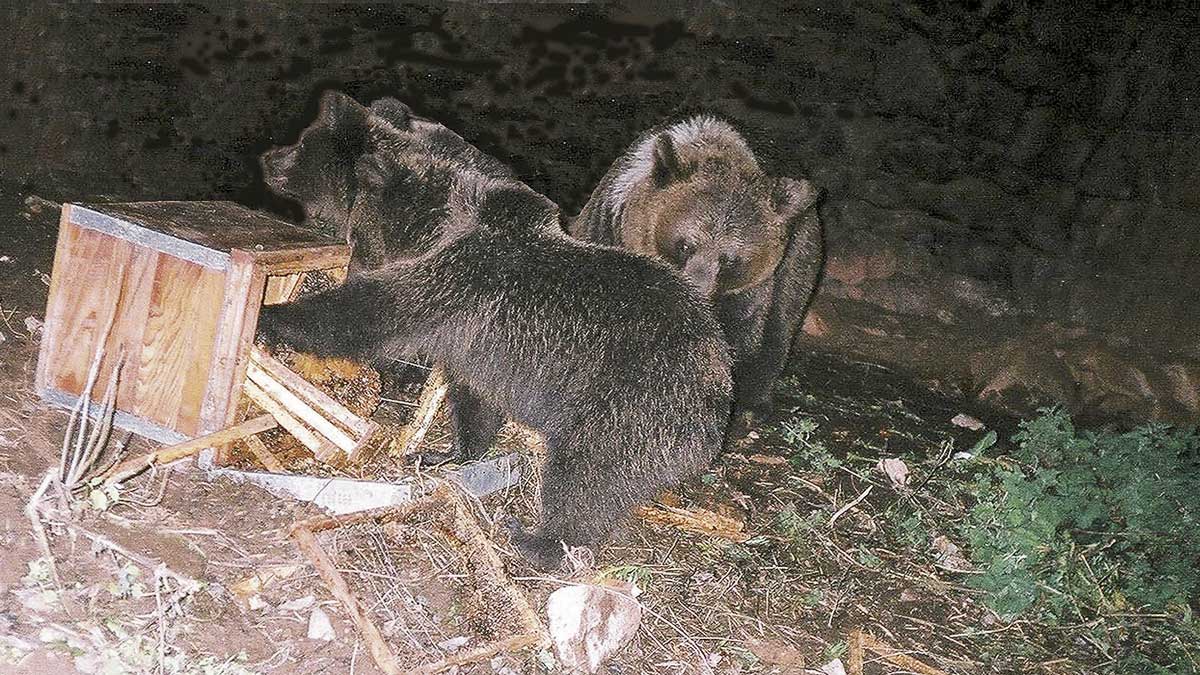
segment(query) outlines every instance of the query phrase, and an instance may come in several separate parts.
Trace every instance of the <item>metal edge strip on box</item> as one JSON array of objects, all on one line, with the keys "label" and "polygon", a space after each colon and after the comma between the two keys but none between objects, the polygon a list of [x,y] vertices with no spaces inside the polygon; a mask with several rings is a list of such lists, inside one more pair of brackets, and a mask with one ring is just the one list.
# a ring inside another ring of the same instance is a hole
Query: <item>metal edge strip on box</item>
[{"label": "metal edge strip on box", "polygon": [[230,261],[229,254],[212,250],[198,244],[173,237],[136,224],[130,223],[80,204],[71,204],[71,222],[81,227],[98,231],[157,250],[183,260],[197,264],[207,268],[223,271],[229,267]]},{"label": "metal edge strip on box", "polygon": [[[157,424],[131,414],[119,410],[114,413],[114,426],[133,432],[139,435],[164,444],[174,444],[189,440],[190,436],[161,426]],[[79,397],[54,388],[48,388],[42,395],[43,399],[56,406],[70,410],[74,409]],[[97,403],[90,407],[90,417],[98,417],[101,408]]]}]

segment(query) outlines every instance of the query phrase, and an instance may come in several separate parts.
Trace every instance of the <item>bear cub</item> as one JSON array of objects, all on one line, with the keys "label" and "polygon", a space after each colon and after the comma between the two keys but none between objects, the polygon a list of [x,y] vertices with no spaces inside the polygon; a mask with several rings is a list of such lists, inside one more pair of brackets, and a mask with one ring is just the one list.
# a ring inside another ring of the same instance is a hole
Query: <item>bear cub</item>
[{"label": "bear cub", "polygon": [[[512,542],[533,564],[546,569],[560,564],[564,547],[601,543],[633,506],[704,470],[721,447],[729,419],[732,390],[729,350],[708,303],[670,265],[629,252],[570,239],[562,231],[557,206],[517,181],[477,173],[410,143],[406,152],[368,155],[356,161],[357,190],[351,215],[352,228],[395,227],[420,233],[429,246],[417,254],[390,257],[383,266],[353,274],[344,285],[293,303],[264,307],[258,329],[267,343],[285,342],[304,352],[372,361],[417,355],[442,365],[450,385],[448,405],[456,450],[471,458],[487,450],[506,418],[542,433],[548,446],[542,489],[541,525],[533,531],[515,525]],[[414,210],[408,200],[416,191],[437,198]]]},{"label": "bear cub", "polygon": [[358,158],[370,153],[397,154],[408,151],[424,152],[433,157],[455,162],[466,169],[497,178],[513,178],[508,167],[479,150],[445,126],[416,114],[406,105],[393,98],[382,98],[365,107],[346,94],[330,90],[321,95],[316,119],[303,130],[294,144],[269,149],[259,158],[264,181],[275,194],[298,202],[304,210],[306,223],[354,244],[352,265],[354,269],[373,269],[382,266],[389,255],[410,254],[421,247],[423,233],[398,227],[393,223],[376,224],[372,227],[352,228],[350,220],[350,211],[360,189],[355,171]]},{"label": "bear cub", "polygon": [[644,134],[612,165],[579,214],[569,225],[570,234],[583,240],[620,247],[662,259],[682,271],[701,293],[711,298],[734,355],[735,408],[741,418],[761,417],[771,412],[771,388],[785,366],[790,349],[816,285],[823,258],[821,226],[816,206],[820,191],[806,180],[770,177],[763,172],[744,138],[729,124],[711,116],[703,115],[658,127]]},{"label": "bear cub", "polygon": [[[294,144],[270,149],[259,158],[264,180],[272,192],[301,204],[307,224],[353,244],[351,273],[382,267],[390,258],[416,255],[429,246],[436,235],[434,229],[421,226],[431,220],[421,214],[440,209],[445,201],[445,173],[422,181],[389,185],[398,208],[407,208],[414,212],[387,222],[361,222],[355,228],[349,214],[360,189],[355,169],[357,161],[367,153],[398,154],[409,151],[426,153],[490,177],[512,178],[509,168],[482,152],[445,126],[415,114],[408,106],[393,98],[381,98],[365,107],[346,94],[330,90],[321,95],[317,116],[301,133]],[[427,370],[400,362],[378,364],[387,392],[393,396],[420,386]],[[445,457],[427,456],[434,461]]]}]

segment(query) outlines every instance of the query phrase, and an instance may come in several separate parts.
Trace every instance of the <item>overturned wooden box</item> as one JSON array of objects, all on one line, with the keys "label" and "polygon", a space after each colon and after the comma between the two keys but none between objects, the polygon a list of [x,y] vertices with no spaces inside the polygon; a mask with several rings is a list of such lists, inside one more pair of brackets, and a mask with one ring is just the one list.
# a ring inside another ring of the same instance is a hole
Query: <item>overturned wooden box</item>
[{"label": "overturned wooden box", "polygon": [[351,255],[347,245],[232,203],[162,201],[112,204],[63,204],[61,219],[36,378],[38,394],[54,404],[73,407],[83,390],[93,357],[102,343],[104,356],[98,381],[106,381],[110,370],[123,358],[116,402],[115,425],[163,443],[174,443],[219,430],[235,422],[260,306],[290,299],[308,272],[324,271],[343,279]]}]

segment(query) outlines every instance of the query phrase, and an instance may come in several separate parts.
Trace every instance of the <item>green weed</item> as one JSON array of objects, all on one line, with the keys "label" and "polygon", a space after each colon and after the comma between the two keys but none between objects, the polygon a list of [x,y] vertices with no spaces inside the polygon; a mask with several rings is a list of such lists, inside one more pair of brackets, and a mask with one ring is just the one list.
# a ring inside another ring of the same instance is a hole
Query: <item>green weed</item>
[{"label": "green weed", "polygon": [[842,461],[833,456],[824,443],[814,439],[813,435],[819,425],[815,420],[809,417],[794,417],[789,420],[780,423],[774,430],[783,440],[790,451],[789,462],[797,471],[814,472],[823,475],[830,474],[842,465]]},{"label": "green weed", "polygon": [[[986,592],[986,604],[1005,620],[1020,618],[1050,625],[1091,624],[1090,642],[1116,662],[1115,673],[1196,673],[1200,630],[1191,613],[1200,595],[1200,436],[1153,423],[1125,433],[1077,430],[1068,415],[1059,409],[1046,409],[1037,418],[1023,422],[1009,457],[981,463],[969,490],[976,500],[957,528],[981,574],[968,576],[966,583]],[[917,526],[905,522],[908,538],[915,539]]]}]

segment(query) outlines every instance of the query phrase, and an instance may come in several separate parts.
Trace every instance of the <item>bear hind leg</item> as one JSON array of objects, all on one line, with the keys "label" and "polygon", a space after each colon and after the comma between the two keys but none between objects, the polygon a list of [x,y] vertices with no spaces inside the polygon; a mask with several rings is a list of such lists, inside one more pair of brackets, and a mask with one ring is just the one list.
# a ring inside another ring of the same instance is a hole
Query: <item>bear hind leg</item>
[{"label": "bear hind leg", "polygon": [[462,461],[479,459],[490,449],[506,419],[505,415],[495,406],[483,400],[470,388],[460,383],[450,381],[445,400],[452,432],[452,444],[447,452],[428,451],[416,454],[422,465],[434,466],[452,461]]},{"label": "bear hind leg", "polygon": [[510,522],[512,543],[523,556],[542,569],[554,569],[560,565],[565,553],[564,546],[586,546],[603,542],[637,502],[654,490],[652,478],[624,473],[614,466],[591,466],[577,459],[561,459],[586,457],[593,449],[559,448],[548,442],[548,460],[543,471],[542,484],[541,526],[531,531]]}]

